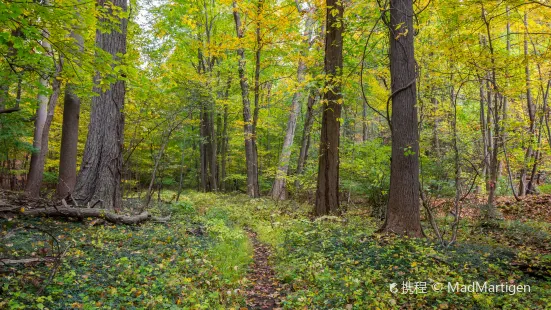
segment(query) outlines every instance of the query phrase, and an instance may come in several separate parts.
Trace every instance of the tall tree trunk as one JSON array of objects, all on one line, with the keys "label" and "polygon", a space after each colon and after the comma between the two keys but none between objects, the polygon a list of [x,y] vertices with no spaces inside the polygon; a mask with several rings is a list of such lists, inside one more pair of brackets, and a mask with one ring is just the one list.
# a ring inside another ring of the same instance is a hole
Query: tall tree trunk
[{"label": "tall tree trunk", "polygon": [[528,187],[527,172],[530,162],[534,156],[533,151],[533,147],[536,125],[536,107],[533,101],[531,88],[530,71],[528,44],[528,33],[527,12],[524,15],[524,28],[525,26],[524,43],[525,71],[526,77],[526,96],[527,110],[529,118],[528,139],[528,144],[525,150],[525,156],[523,165],[520,172],[519,189],[518,196],[524,196],[527,192]]},{"label": "tall tree trunk", "polygon": [[390,63],[392,99],[392,117],[391,121],[392,149],[390,186],[389,197],[385,222],[381,231],[416,237],[421,237],[423,233],[420,222],[420,214],[419,191],[420,187],[419,176],[419,144],[418,121],[416,103],[416,82],[417,75],[415,66],[414,51],[413,7],[412,0],[390,0]]},{"label": "tall tree trunk", "polygon": [[[243,47],[239,47],[237,51],[239,59],[238,68],[243,106],[244,132],[245,148],[245,152],[247,171],[247,193],[252,198],[256,198],[260,197],[258,177],[258,160],[256,146],[256,140],[253,129],[254,125],[253,118],[251,114],[249,94],[249,84],[245,73],[246,67],[245,51]],[[237,35],[240,40],[244,38],[244,30],[241,22],[241,18],[235,0],[233,3],[234,12],[233,12]]]},{"label": "tall tree trunk", "polygon": [[343,54],[343,39],[342,34],[344,30],[344,24],[343,20],[344,6],[343,2],[339,0],[326,0],[326,21],[325,54],[324,68],[326,76],[326,82],[322,98],[323,104],[321,131],[316,198],[314,213],[316,216],[320,216],[340,212],[339,191],[339,154],[340,132],[340,121],[343,97],[341,92],[342,82]]},{"label": "tall tree trunk", "polygon": [[[75,188],[75,198],[82,204],[100,201],[103,208],[112,209],[120,206],[122,198],[121,179],[123,159],[122,155],[124,126],[124,116],[123,112],[125,96],[125,83],[122,79],[112,83],[106,91],[98,87],[94,88],[98,95],[92,101],[88,134],[82,161]],[[112,16],[119,22],[119,31],[103,32],[98,29],[96,33],[96,46],[108,53],[115,59],[120,60],[117,54],[126,54],[127,19]],[[113,0],[112,4],[126,13],[127,7],[127,0]],[[95,78],[95,84],[99,84],[101,77],[98,71]],[[102,6],[106,4],[106,0],[99,0],[97,5]],[[108,19],[103,19],[99,22],[109,23]]]},{"label": "tall tree trunk", "polygon": [[[288,119],[286,131],[276,173],[276,177],[272,189],[272,198],[275,200],[284,200],[287,198],[286,179],[288,171],[292,145],[294,140],[297,120],[300,110],[301,90],[297,90],[293,96],[290,111],[289,119]],[[304,81],[304,75],[306,68],[306,66],[302,58],[300,58],[297,71],[297,80],[299,85],[297,87],[301,88],[300,84]]]},{"label": "tall tree trunk", "polygon": [[[220,186],[222,191],[226,191],[226,183],[225,179],[226,177],[226,171],[227,157],[229,137],[228,136],[228,105],[224,103],[223,114],[223,124],[221,140],[221,163],[220,168],[221,166],[220,177]],[[225,95],[226,100],[229,96],[229,91],[231,84],[231,79],[228,79],[228,83]]]},{"label": "tall tree trunk", "polygon": [[[57,188],[57,193],[58,197],[64,197],[73,192],[76,182],[78,136],[79,128],[80,106],[80,98],[73,91],[74,85],[68,84],[65,89],[64,100],[63,118],[59,168],[59,176]],[[74,32],[70,35],[80,47],[82,53],[83,37]]]},{"label": "tall tree trunk", "polygon": [[[502,106],[500,103],[504,99],[500,92],[501,91],[497,84],[497,77],[495,59],[495,52],[491,32],[490,21],[487,17],[487,13],[482,2],[481,4],[481,15],[486,29],[486,33],[488,41],[488,48],[490,53],[491,69],[488,73],[487,84],[487,98],[488,112],[487,116],[488,134],[488,145],[490,146],[489,175],[489,181],[487,184],[488,194],[486,218],[491,220],[501,217],[495,206],[495,199],[499,170],[499,156],[500,143],[502,140],[502,130],[501,126]],[[492,124],[493,126],[493,133],[492,130]]]}]

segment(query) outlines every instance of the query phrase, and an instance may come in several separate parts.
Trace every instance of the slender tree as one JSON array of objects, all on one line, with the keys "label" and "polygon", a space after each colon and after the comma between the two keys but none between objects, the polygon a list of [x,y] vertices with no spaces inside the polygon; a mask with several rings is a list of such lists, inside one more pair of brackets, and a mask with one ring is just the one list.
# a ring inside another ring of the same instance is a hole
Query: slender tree
[{"label": "slender tree", "polygon": [[413,18],[414,14],[412,0],[390,0],[390,21],[389,25],[390,45],[391,98],[392,102],[391,131],[392,139],[391,172],[389,198],[385,222],[381,231],[416,237],[421,237],[423,234],[420,222],[419,143],[418,122],[416,103],[416,83],[417,75],[414,54],[414,39]]},{"label": "slender tree", "polygon": [[[254,132],[254,126],[253,115],[251,115],[250,101],[249,96],[249,84],[246,75],[246,64],[245,51],[243,47],[239,47],[237,50],[238,58],[238,72],[240,83],[243,106],[244,134],[245,146],[245,152],[247,171],[247,192],[250,197],[255,198],[260,197],[258,178],[258,160],[256,142],[256,138]],[[233,12],[237,36],[239,39],[243,39],[244,35],[244,31],[240,15],[235,0],[233,3]]]}]

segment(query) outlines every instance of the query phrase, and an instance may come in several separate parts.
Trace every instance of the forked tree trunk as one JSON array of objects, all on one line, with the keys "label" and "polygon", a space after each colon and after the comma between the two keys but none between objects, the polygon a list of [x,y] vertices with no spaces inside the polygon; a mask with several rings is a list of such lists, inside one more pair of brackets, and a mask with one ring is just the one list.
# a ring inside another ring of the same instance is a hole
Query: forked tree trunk
[{"label": "forked tree trunk", "polygon": [[391,122],[392,146],[391,171],[389,198],[385,222],[381,231],[416,237],[423,236],[420,220],[419,146],[418,121],[416,103],[416,82],[417,75],[415,66],[414,51],[413,7],[412,0],[390,0],[390,63],[392,99],[392,118]]},{"label": "forked tree trunk", "polygon": [[343,100],[341,91],[342,81],[343,53],[343,40],[342,35],[344,28],[343,18],[344,6],[343,2],[339,0],[327,0],[326,22],[325,53],[325,61],[324,65],[326,77],[326,82],[322,98],[323,104],[322,118],[316,198],[314,213],[316,216],[320,216],[340,212],[339,195],[339,154],[340,132],[340,119]]},{"label": "forked tree trunk", "polygon": [[[74,197],[82,204],[99,201],[104,209],[111,209],[120,206],[122,198],[121,183],[122,166],[123,162],[122,154],[124,125],[124,117],[123,113],[125,94],[125,84],[124,80],[118,80],[105,91],[96,87],[95,91],[100,95],[93,97],[87,139],[81,166],[77,179]],[[127,20],[114,17],[120,23],[119,28],[120,32],[116,30],[109,32],[96,31],[96,46],[118,59],[117,54],[126,54],[126,46]],[[113,0],[112,3],[126,13],[127,7],[127,0]],[[99,0],[97,5],[102,6],[106,4],[106,0]],[[99,84],[100,76],[98,72],[94,81]],[[100,22],[110,22],[107,20],[100,20]]]},{"label": "forked tree trunk", "polygon": [[[60,152],[59,172],[59,176],[57,188],[57,193],[58,197],[62,198],[73,192],[76,182],[78,134],[79,130],[80,104],[80,98],[73,92],[74,85],[68,84],[65,89],[64,102],[62,132]],[[80,47],[82,53],[83,38],[74,32],[70,35]]]},{"label": "forked tree trunk", "polygon": [[[53,117],[55,107],[59,93],[60,82],[56,80],[61,68],[61,63],[57,63],[52,85],[52,93],[50,98],[41,93],[36,97],[39,105],[36,113],[33,146],[36,150],[31,156],[30,167],[26,187],[26,194],[30,197],[38,197],[43,179],[44,168],[48,147],[49,130]],[[47,53],[51,54],[52,58],[54,57],[51,47],[46,39],[42,41],[42,46]],[[48,78],[40,78],[40,83],[44,88],[48,88],[49,83]],[[48,37],[49,33],[45,31],[43,36]]]},{"label": "forked tree trunk", "polygon": [[[42,136],[44,125],[46,121],[48,111],[47,110],[49,99],[45,94],[40,93],[37,97],[38,105],[35,122],[33,141],[33,148],[35,149],[31,155],[29,172],[27,180],[26,191],[27,195],[31,197],[38,197],[42,181],[44,169],[44,160],[38,159],[41,155]],[[49,86],[49,81],[45,78],[40,78],[40,83],[46,90]],[[50,50],[49,44],[45,40],[42,44],[45,49]]]},{"label": "forked tree trunk", "polygon": [[[291,153],[291,148],[294,140],[297,118],[300,112],[301,98],[301,91],[297,90],[293,96],[286,131],[276,173],[276,177],[272,189],[272,198],[275,200],[284,200],[287,198],[286,181]],[[300,58],[297,73],[298,88],[304,80],[304,75],[306,67],[304,61]]]},{"label": "forked tree trunk", "polygon": [[[253,118],[251,114],[249,94],[249,84],[245,73],[246,67],[245,51],[243,47],[239,47],[237,51],[239,59],[238,68],[243,106],[244,133],[245,147],[245,152],[247,171],[247,193],[252,198],[260,198],[258,178],[258,162],[256,146],[256,139],[254,135],[253,123]],[[242,27],[240,13],[239,13],[235,2],[233,2],[234,12],[233,12],[237,35],[240,40],[244,37],[244,31]]]}]

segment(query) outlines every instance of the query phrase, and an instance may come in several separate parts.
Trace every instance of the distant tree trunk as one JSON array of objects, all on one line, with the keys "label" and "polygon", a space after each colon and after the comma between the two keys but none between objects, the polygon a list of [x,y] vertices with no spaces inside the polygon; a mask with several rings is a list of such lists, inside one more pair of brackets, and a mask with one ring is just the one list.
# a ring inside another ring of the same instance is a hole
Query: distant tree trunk
[{"label": "distant tree trunk", "polygon": [[[98,94],[92,101],[88,134],[81,165],[76,184],[74,197],[82,204],[99,201],[104,209],[113,209],[120,206],[122,198],[121,179],[123,159],[122,155],[124,126],[124,116],[123,112],[125,95],[125,84],[124,80],[118,80],[105,91],[96,86],[95,90]],[[126,54],[127,19],[114,17],[119,23],[119,31],[115,30],[108,32],[96,31],[96,46],[118,59],[117,54]],[[113,0],[112,4],[125,12],[127,11],[127,0]],[[106,0],[99,0],[97,5],[102,6],[106,4]],[[98,84],[101,77],[98,72],[94,81]],[[99,22],[109,22],[106,18]]]},{"label": "distant tree trunk", "polygon": [[533,101],[531,87],[530,69],[528,45],[528,33],[527,12],[524,15],[524,24],[525,28],[524,43],[525,68],[526,80],[526,96],[527,110],[529,118],[528,138],[528,145],[525,149],[525,156],[523,165],[520,172],[519,188],[518,195],[522,196],[526,195],[528,188],[527,172],[530,161],[534,158],[533,145],[535,136],[536,124],[536,107]]},{"label": "distant tree trunk", "polygon": [[178,192],[177,193],[176,201],[179,201],[179,199],[183,189],[184,178],[185,160],[185,151],[186,141],[184,138],[184,141],[182,143],[182,148],[181,153],[182,151],[180,167],[179,180]]},{"label": "distant tree trunk", "polygon": [[362,101],[362,142],[366,142],[369,138],[369,130],[367,118],[367,108],[368,110],[367,102],[363,101],[363,98]]},{"label": "distant tree trunk", "polygon": [[[40,145],[40,149],[34,162],[35,166],[31,166],[31,169],[29,173],[26,191],[27,196],[32,197],[38,197],[40,193],[40,189],[42,184],[45,164],[48,151],[49,133],[52,121],[54,116],[55,108],[60,93],[61,81],[57,78],[60,76],[62,68],[61,58],[53,61],[55,61],[56,70],[52,78],[52,93],[49,98],[47,106],[47,115],[41,130]],[[54,57],[53,52],[51,57]]]},{"label": "distant tree trunk", "polygon": [[[243,105],[245,152],[247,171],[247,192],[250,197],[255,198],[260,198],[258,176],[258,160],[256,146],[256,139],[254,135],[253,118],[251,114],[249,94],[249,84],[245,75],[246,65],[245,52],[243,47],[239,47],[237,51],[239,58],[238,69]],[[237,37],[242,40],[244,36],[244,30],[241,21],[240,14],[237,9],[235,1],[233,3],[234,11],[233,13],[236,27]]]},{"label": "distant tree trunk", "polygon": [[[301,175],[303,174],[308,155],[309,148],[311,139],[311,132],[314,121],[314,105],[316,101],[316,94],[312,90],[308,96],[307,107],[305,118],[300,150],[297,165],[296,175]],[[301,183],[297,180],[295,184],[295,187],[299,188]]]},{"label": "distant tree trunk", "polygon": [[344,6],[343,2],[338,0],[327,0],[326,21],[325,54],[324,66],[326,77],[326,82],[322,99],[323,105],[318,170],[316,198],[314,213],[317,216],[321,216],[340,212],[339,193],[339,154],[340,132],[340,121],[343,99],[341,91],[342,83],[343,53],[343,41],[342,34],[344,30],[344,24],[343,20]]},{"label": "distant tree trunk", "polygon": [[[174,130],[180,126],[181,121],[180,123],[173,125],[167,129],[165,133],[163,134],[162,139],[161,147],[154,161],[154,166],[151,175],[150,183],[147,191],[146,198],[145,208],[149,207],[150,202],[153,194],[153,187],[156,180],[157,171],[159,170],[159,167],[167,145]],[[160,182],[160,186],[162,186],[162,182]],[[178,195],[179,197],[180,189]],[[159,194],[160,196],[160,189]]]},{"label": "distant tree trunk", "polygon": [[[503,97],[500,93],[500,89],[497,84],[495,57],[493,41],[491,34],[490,20],[487,17],[483,2],[481,4],[482,19],[485,25],[488,42],[487,46],[489,50],[491,59],[491,69],[487,74],[487,103],[488,109],[487,120],[488,132],[489,159],[489,180],[487,184],[488,195],[487,210],[485,217],[490,220],[500,217],[499,213],[495,207],[495,199],[499,170],[499,156],[500,143],[502,140],[502,130],[501,126],[502,106],[501,104]],[[491,124],[493,127],[493,134],[492,131]]]},{"label": "distant tree trunk", "polygon": [[[301,90],[296,90],[293,96],[285,135],[276,173],[276,177],[272,189],[272,198],[275,200],[285,200],[287,197],[286,182],[286,178],[288,171],[292,145],[294,140],[297,118],[300,112]],[[304,75],[306,66],[302,58],[299,61],[297,72],[297,80],[300,85],[304,80]],[[299,84],[297,87],[301,87]]]},{"label": "distant tree trunk", "polygon": [[[59,168],[59,176],[57,188],[57,196],[62,198],[73,192],[76,182],[77,154],[80,110],[80,98],[73,91],[73,85],[69,84],[65,87],[64,101],[63,118]],[[70,35],[81,48],[83,45],[83,38],[74,32]]]},{"label": "distant tree trunk", "polygon": [[201,155],[201,177],[202,189],[204,192],[217,191],[218,182],[217,163],[217,151],[215,133],[213,114],[214,104],[210,101],[206,103],[202,103],[201,114],[201,126],[200,130],[201,136],[200,147]]},{"label": "distant tree trunk", "polygon": [[[276,200],[285,200],[287,195],[286,184],[286,177],[289,171],[289,164],[291,152],[291,147],[293,143],[295,134],[297,119],[300,112],[302,95],[300,89],[294,93],[291,106],[289,118],[287,123],[286,134],[283,143],[282,150],[280,154],[276,176],[272,190],[272,198]],[[297,9],[304,14],[305,28],[303,43],[305,46],[298,63],[297,74],[297,80],[300,85],[304,81],[304,77],[306,70],[306,66],[304,59],[308,53],[314,42],[315,32],[314,21],[312,14],[315,7],[303,9],[297,1]]]},{"label": "distant tree trunk", "polygon": [[[222,191],[226,191],[226,180],[225,182],[226,175],[226,171],[227,157],[229,137],[228,136],[228,105],[224,103],[223,114],[223,125],[221,139],[221,145],[220,149],[221,155],[221,163],[220,168],[221,166],[220,177],[220,187]],[[224,98],[228,100],[231,83],[231,78],[228,78],[227,86]]]},{"label": "distant tree trunk", "polygon": [[419,146],[418,121],[416,103],[416,82],[417,75],[415,66],[414,51],[413,7],[412,0],[390,0],[390,63],[392,99],[392,118],[391,122],[392,146],[391,171],[389,198],[385,222],[381,231],[416,237],[422,237],[423,233],[420,222]]}]

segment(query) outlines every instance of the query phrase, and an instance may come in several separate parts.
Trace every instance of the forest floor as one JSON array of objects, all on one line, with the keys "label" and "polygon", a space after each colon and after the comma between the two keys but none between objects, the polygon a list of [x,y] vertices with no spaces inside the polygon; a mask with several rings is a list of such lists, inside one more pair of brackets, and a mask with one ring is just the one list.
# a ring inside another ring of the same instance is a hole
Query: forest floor
[{"label": "forest floor", "polygon": [[[499,206],[506,220],[490,224],[478,219],[476,200],[466,202],[465,212],[468,216],[460,224],[458,242],[449,247],[439,245],[427,223],[422,223],[429,238],[418,240],[375,233],[381,222],[365,215],[368,211],[365,206],[351,207],[344,216],[313,219],[309,216],[311,205],[294,201],[278,203],[266,198],[250,199],[244,195],[187,192],[177,203],[157,203],[151,212],[159,216],[173,214],[169,223],[148,223],[130,226],[106,224],[92,225],[92,221],[77,222],[48,218],[22,218],[7,216],[0,218],[0,260],[30,258],[24,264],[0,264],[0,309],[248,309],[421,309],[425,308],[448,309],[476,308],[481,309],[549,309],[551,303],[551,224],[545,215],[549,212],[548,196],[538,196],[522,202],[505,201]],[[531,286],[530,293],[490,293],[435,291],[430,288],[439,283],[459,283],[470,284],[474,281]],[[453,216],[448,216],[444,202],[438,221],[445,238],[449,238]],[[421,292],[411,292],[408,282],[415,284]],[[166,192],[162,197],[169,201],[174,194]]]}]

